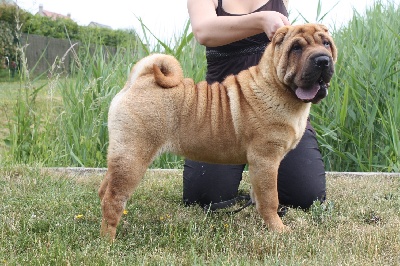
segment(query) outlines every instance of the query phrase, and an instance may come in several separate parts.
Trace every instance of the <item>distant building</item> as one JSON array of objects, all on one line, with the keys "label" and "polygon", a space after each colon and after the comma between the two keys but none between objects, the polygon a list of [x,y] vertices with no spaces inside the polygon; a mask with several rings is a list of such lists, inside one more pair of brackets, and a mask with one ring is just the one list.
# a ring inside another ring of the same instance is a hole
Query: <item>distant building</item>
[{"label": "distant building", "polygon": [[39,11],[35,14],[38,15],[50,18],[54,20],[57,19],[61,18],[62,19],[71,19],[71,15],[69,12],[66,16],[64,15],[49,11],[43,9],[43,5],[41,3],[39,6]]},{"label": "distant building", "polygon": [[88,24],[88,28],[89,27],[101,28],[112,29],[110,26],[102,24],[95,22],[91,22]]}]

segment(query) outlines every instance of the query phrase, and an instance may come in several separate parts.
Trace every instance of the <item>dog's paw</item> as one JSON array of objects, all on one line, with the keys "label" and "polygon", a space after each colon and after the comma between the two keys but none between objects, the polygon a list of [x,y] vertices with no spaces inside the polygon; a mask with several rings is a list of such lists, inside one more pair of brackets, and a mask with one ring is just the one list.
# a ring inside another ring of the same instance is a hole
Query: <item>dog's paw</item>
[{"label": "dog's paw", "polygon": [[288,226],[284,225],[282,221],[278,215],[274,216],[274,217],[267,220],[265,223],[268,229],[269,230],[273,232],[282,233],[289,232],[290,230],[290,228]]},{"label": "dog's paw", "polygon": [[105,239],[106,239],[111,243],[115,241],[116,233],[116,227],[109,226],[106,221],[103,220],[102,223],[100,231],[100,236]]},{"label": "dog's paw", "polygon": [[282,225],[277,226],[275,225],[267,225],[268,230],[273,231],[271,232],[284,233],[289,232],[291,231],[290,227],[287,226],[282,224]]}]

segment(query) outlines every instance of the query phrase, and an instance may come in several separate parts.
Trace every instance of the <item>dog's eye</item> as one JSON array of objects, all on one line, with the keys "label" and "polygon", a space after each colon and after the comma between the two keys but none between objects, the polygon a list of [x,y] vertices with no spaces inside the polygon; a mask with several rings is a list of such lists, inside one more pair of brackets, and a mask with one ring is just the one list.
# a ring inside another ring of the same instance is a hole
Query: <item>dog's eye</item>
[{"label": "dog's eye", "polygon": [[323,44],[326,48],[329,48],[331,45],[332,44],[328,41],[325,40],[324,39]]},{"label": "dog's eye", "polygon": [[297,43],[293,45],[291,50],[294,51],[301,51],[302,48],[300,44]]}]

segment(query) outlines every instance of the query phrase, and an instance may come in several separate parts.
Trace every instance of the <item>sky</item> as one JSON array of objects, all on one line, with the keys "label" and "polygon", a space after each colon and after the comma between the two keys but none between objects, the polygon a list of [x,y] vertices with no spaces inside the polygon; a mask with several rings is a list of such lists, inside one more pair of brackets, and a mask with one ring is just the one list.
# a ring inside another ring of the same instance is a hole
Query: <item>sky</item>
[{"label": "sky", "polygon": [[[188,19],[186,0],[114,0],[110,1],[88,0],[17,0],[18,5],[30,13],[35,14],[39,9],[39,5],[42,4],[44,10],[50,11],[65,15],[70,13],[72,19],[80,25],[85,26],[91,22],[95,22],[110,26],[114,29],[133,29],[142,37],[142,32],[140,24],[137,18],[141,18],[144,23],[151,31],[156,36],[164,42],[168,42],[172,40],[174,36],[180,36]],[[332,29],[335,25],[337,28],[346,23],[352,16],[355,9],[359,14],[364,14],[366,9],[373,4],[374,0],[321,0],[322,6],[322,14],[329,12],[322,22]],[[315,22],[318,4],[318,0],[289,0],[289,20],[292,21],[301,13],[309,22]],[[300,16],[296,24],[304,22]],[[399,5],[400,0],[389,0]]]}]

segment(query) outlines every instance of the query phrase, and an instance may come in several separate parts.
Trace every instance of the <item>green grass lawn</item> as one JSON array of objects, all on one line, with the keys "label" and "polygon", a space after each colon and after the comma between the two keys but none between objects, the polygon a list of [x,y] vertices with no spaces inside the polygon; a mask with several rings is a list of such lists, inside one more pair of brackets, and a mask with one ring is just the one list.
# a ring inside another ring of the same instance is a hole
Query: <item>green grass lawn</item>
[{"label": "green grass lawn", "polygon": [[12,76],[12,72],[7,68],[6,69],[0,68],[0,82],[6,81],[8,82],[18,80],[18,72],[14,73],[14,76]]},{"label": "green grass lawn", "polygon": [[[148,172],[126,207],[127,213],[123,218],[118,229],[116,241],[112,246],[99,237],[101,215],[97,189],[103,174],[77,175],[71,176],[21,167],[3,167],[0,171],[0,264],[7,265],[293,265],[400,265],[400,179],[398,175],[343,176],[330,173],[327,178],[328,202],[322,205],[316,205],[308,212],[291,209],[283,220],[292,230],[288,233],[279,234],[270,232],[265,228],[254,207],[250,207],[235,215],[217,214],[206,214],[198,207],[185,208],[181,202],[182,184],[180,172]],[[248,190],[248,178],[246,177],[240,189]]]}]

